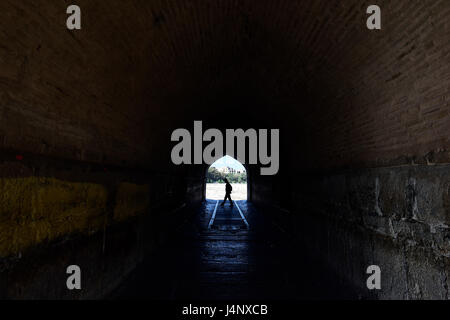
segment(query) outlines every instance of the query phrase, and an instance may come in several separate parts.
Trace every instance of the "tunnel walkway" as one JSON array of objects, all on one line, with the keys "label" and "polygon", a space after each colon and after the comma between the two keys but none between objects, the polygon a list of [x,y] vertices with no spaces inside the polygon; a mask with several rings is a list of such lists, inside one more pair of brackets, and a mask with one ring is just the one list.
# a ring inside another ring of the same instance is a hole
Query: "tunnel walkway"
[{"label": "tunnel walkway", "polygon": [[[270,222],[269,218],[247,201],[236,201],[232,208],[228,202],[223,208],[216,200],[205,200],[193,219],[165,246],[147,258],[111,297],[121,299],[204,300],[269,299],[273,300],[284,299],[339,299],[354,298],[346,288],[342,288],[330,272],[324,269],[302,253],[302,249],[295,245],[286,234]],[[212,222],[212,218],[216,209],[216,213]]]}]

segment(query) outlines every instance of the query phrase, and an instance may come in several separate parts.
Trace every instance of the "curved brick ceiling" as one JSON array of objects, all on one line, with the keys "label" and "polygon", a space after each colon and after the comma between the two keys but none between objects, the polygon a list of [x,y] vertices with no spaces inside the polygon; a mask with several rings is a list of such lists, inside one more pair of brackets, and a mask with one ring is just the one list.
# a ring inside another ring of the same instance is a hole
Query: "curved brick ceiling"
[{"label": "curved brick ceiling", "polygon": [[[316,156],[305,161],[311,165],[339,166],[354,163],[385,163],[410,161],[448,146],[448,111],[441,110],[432,131],[420,131],[417,124],[427,127],[426,112],[436,105],[448,110],[448,68],[441,67],[448,64],[448,1],[378,1],[383,11],[383,31],[370,33],[365,27],[367,1],[351,1],[131,1],[125,6],[122,1],[77,1],[83,13],[82,31],[69,32],[65,27],[67,0],[60,3],[32,3],[8,0],[1,3],[0,18],[5,28],[0,34],[2,65],[0,76],[1,127],[0,132],[2,147],[83,160],[128,164],[141,164],[160,160],[155,155],[166,151],[172,128],[191,125],[195,119],[221,127],[254,126],[281,127],[304,154]],[[439,155],[437,160],[446,161],[449,155]]]},{"label": "curved brick ceiling", "polygon": [[[376,0],[382,11],[382,31],[370,31],[365,27],[366,9],[373,1],[349,0],[159,0],[76,0],[82,11],[82,31],[68,31],[65,25],[69,0],[0,0],[0,298],[92,298],[110,293],[149,252],[163,247],[172,234],[187,235],[198,253],[197,231],[201,230],[193,215],[199,213],[199,221],[207,218],[208,204],[200,211],[191,211],[191,204],[200,204],[205,194],[205,166],[174,166],[170,160],[170,133],[177,127],[192,128],[193,120],[203,120],[206,126],[228,127],[281,128],[280,172],[273,176],[260,176],[256,167],[248,166],[248,196],[264,216],[262,223],[254,223],[262,240],[277,257],[299,257],[301,263],[316,267],[326,282],[333,277],[340,285],[348,283],[362,293],[359,298],[406,299],[446,299],[449,287],[450,131],[450,0]],[[383,289],[373,295],[366,290],[365,266],[376,264],[382,268]],[[66,269],[69,262],[83,267],[83,291],[66,291]],[[285,243],[280,237],[268,238],[275,227],[290,235]],[[223,284],[247,279],[238,274],[236,278],[225,276]],[[248,237],[250,248],[267,248]],[[291,272],[283,273],[283,279],[302,279]],[[184,239],[178,242],[183,253],[179,259],[186,259]],[[266,271],[264,255],[262,267],[248,269]],[[331,273],[322,272],[322,265],[329,267]],[[240,249],[244,239],[237,233]],[[303,297],[302,292],[295,290],[295,297]],[[321,290],[314,280],[314,292]],[[172,256],[181,251],[166,251]]]}]

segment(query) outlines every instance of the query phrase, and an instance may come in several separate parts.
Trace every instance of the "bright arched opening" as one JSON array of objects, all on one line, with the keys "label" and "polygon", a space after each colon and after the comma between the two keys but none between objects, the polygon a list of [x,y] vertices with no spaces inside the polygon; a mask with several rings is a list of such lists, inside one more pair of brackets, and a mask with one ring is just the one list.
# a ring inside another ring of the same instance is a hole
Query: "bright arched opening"
[{"label": "bright arched opening", "polygon": [[244,166],[237,160],[227,155],[213,163],[208,169],[206,176],[206,199],[217,200],[223,200],[225,196],[225,178],[229,181],[233,188],[231,196],[232,200],[247,200],[247,172]]}]

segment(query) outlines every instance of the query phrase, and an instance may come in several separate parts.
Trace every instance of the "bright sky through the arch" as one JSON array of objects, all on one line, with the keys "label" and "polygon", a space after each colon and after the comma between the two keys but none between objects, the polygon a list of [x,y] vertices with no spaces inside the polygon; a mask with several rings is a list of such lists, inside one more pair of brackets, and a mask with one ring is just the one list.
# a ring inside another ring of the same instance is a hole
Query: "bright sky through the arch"
[{"label": "bright sky through the arch", "polygon": [[219,159],[210,166],[213,167],[218,168],[225,167],[229,167],[238,170],[245,170],[244,166],[239,162],[233,158],[227,155]]}]

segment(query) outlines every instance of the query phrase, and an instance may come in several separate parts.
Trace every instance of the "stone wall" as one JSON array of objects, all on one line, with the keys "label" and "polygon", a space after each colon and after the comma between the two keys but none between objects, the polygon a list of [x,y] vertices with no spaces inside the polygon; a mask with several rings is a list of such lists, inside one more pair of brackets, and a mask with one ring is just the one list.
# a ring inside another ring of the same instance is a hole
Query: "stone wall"
[{"label": "stone wall", "polygon": [[[316,257],[347,285],[354,287],[361,298],[396,299],[449,299],[450,271],[450,169],[449,165],[426,166],[420,165],[353,170],[345,170],[327,174],[321,173],[297,175],[292,182],[291,200],[282,204],[286,210],[279,221],[294,237],[305,251],[296,254]],[[382,271],[382,290],[369,291],[366,286],[367,275],[366,270],[369,265],[379,265]]]},{"label": "stone wall", "polygon": [[[144,257],[168,239],[176,226],[184,222],[183,209],[201,201],[202,179],[189,178],[189,173],[175,172],[159,173],[78,162],[70,162],[36,156],[32,157],[22,156],[17,159],[11,155],[2,157],[0,163],[0,298],[13,299],[60,299],[98,298],[108,295]],[[68,291],[66,285],[66,270],[69,265],[79,265],[82,270],[83,291]]]},{"label": "stone wall", "polygon": [[[121,262],[127,270],[137,263],[142,252],[139,245],[142,241],[143,224],[136,222],[149,216],[145,233],[155,238],[163,237],[164,214],[153,216],[160,204],[178,204],[202,200],[204,185],[204,168],[174,168],[170,160],[170,133],[177,127],[189,128],[196,119],[216,128],[280,128],[284,147],[279,176],[268,178],[251,173],[250,197],[257,202],[286,205],[298,221],[298,231],[321,257],[358,287],[362,282],[361,268],[371,260],[378,260],[385,271],[386,291],[379,297],[448,297],[448,242],[447,165],[450,161],[449,64],[449,0],[377,1],[382,9],[382,31],[372,31],[365,29],[367,2],[358,0],[310,1],[273,0],[213,1],[77,1],[82,10],[82,30],[70,32],[65,27],[67,1],[25,1],[5,0],[0,3],[0,165],[0,254],[1,258],[0,295],[8,297],[68,297],[62,288],[52,284],[51,273],[60,275],[61,267],[74,260],[87,261],[92,281],[101,272],[96,263],[104,263],[106,284]],[[48,260],[35,267],[36,252],[49,253]],[[88,296],[99,296],[105,291],[87,291]],[[103,255],[103,247],[112,249],[111,256]],[[224,114],[239,114],[232,120]],[[395,165],[407,167],[386,168]]]}]

